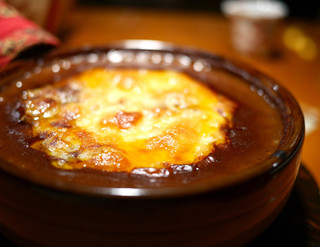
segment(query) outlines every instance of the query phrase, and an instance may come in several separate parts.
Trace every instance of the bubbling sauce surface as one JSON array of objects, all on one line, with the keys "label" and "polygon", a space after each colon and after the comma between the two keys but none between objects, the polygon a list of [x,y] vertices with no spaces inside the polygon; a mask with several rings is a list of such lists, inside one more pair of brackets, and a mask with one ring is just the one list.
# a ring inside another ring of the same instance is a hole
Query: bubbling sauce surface
[{"label": "bubbling sauce surface", "polygon": [[228,144],[229,140],[227,130],[232,127],[232,116],[236,108],[236,104],[224,96],[217,93],[198,81],[182,73],[168,70],[159,71],[131,69],[114,69],[94,68],[52,84],[24,91],[22,95],[23,113],[20,120],[31,125],[34,141],[30,147],[46,153],[54,166],[65,169],[76,169],[89,168],[106,171],[124,171],[129,172],[137,168],[163,168],[175,164],[192,164],[202,160],[214,151],[215,147],[222,144]]}]

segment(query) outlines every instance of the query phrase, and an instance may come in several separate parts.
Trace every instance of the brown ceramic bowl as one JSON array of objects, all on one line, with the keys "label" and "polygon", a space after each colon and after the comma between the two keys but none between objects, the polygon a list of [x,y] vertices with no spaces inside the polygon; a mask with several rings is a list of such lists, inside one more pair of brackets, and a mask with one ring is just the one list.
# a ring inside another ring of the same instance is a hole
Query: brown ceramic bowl
[{"label": "brown ceramic bowl", "polygon": [[[260,234],[277,216],[286,202],[295,181],[299,169],[301,148],[304,136],[304,120],[298,104],[288,91],[268,77],[251,68],[205,52],[178,47],[158,41],[131,40],[100,48],[86,48],[73,51],[58,52],[42,59],[13,63],[1,71],[0,97],[0,218],[2,232],[15,243],[22,246],[199,246],[243,246]],[[197,165],[179,165],[153,173],[146,170],[139,170],[133,173],[117,173],[86,170],[61,170],[49,165],[45,155],[29,148],[23,134],[27,127],[18,124],[16,108],[17,100],[24,89],[56,81],[88,68],[101,66],[158,69],[174,69],[190,75],[240,102],[243,108],[237,117],[238,125],[230,132],[232,145],[237,151],[220,152],[211,155]],[[273,133],[281,133],[280,142],[272,149],[264,142],[264,138],[272,139]],[[278,128],[272,127],[273,115],[281,119]],[[218,160],[224,160],[224,155],[228,156],[228,162],[221,165]],[[256,152],[260,153],[261,158],[250,159]],[[241,123],[248,123],[250,127],[244,128]]]}]

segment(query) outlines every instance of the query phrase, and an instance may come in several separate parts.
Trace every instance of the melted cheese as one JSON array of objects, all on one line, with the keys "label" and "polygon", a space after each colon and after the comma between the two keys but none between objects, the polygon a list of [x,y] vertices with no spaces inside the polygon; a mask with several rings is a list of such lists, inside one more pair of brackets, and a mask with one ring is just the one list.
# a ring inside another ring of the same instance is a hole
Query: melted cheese
[{"label": "melted cheese", "polygon": [[30,147],[45,152],[50,157],[54,166],[66,169],[77,169],[86,167],[108,171],[130,171],[135,168],[144,167],[162,168],[172,164],[191,164],[201,160],[214,150],[216,145],[228,142],[228,138],[224,129],[231,126],[235,104],[231,101],[184,74],[173,71],[162,71],[94,68],[56,83],[38,88],[25,91],[23,97],[25,112],[21,119],[26,122],[32,124],[33,134],[36,140]]}]

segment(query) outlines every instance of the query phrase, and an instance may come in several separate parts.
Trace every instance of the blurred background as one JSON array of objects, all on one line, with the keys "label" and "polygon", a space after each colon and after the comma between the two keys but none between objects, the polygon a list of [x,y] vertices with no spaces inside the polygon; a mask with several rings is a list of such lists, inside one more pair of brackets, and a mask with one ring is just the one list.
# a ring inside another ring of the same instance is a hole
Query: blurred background
[{"label": "blurred background", "polygon": [[[67,15],[76,7],[101,7],[106,8],[111,7],[132,8],[160,10],[167,10],[201,12],[216,14],[221,13],[221,4],[224,0],[195,0],[131,0],[40,0],[3,0],[6,2],[14,6],[27,17],[44,27],[51,32],[56,33]],[[287,5],[289,9],[289,13],[288,17],[294,19],[301,19],[313,21],[320,19],[320,1],[316,0],[279,0]],[[262,1],[260,0],[252,0],[255,1]]]},{"label": "blurred background", "polygon": [[[136,0],[78,0],[78,4],[83,5],[102,5],[119,6],[138,7],[151,8],[174,9],[179,9],[186,10],[199,11],[220,12],[221,0],[195,0],[197,1],[191,0]],[[302,18],[309,19],[315,19],[320,18],[320,1],[316,0],[282,0],[289,6],[290,12],[290,17]]]}]

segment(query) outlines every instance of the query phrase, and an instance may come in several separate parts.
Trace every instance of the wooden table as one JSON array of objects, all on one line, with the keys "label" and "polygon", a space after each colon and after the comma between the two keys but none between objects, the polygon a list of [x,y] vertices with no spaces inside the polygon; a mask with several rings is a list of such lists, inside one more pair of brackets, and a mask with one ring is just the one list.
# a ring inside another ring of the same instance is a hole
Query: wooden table
[{"label": "wooden table", "polygon": [[[283,44],[283,39],[289,28],[306,38],[299,43],[296,50],[282,45],[279,57],[262,57],[241,55],[232,48],[229,35],[230,23],[227,19],[220,15],[207,12],[193,12],[123,8],[105,7],[89,7],[76,7],[69,15],[67,19],[63,24],[63,32],[59,35],[65,47],[77,47],[85,45],[103,45],[116,40],[129,39],[152,39],[168,41],[181,45],[185,45],[207,50],[211,52],[248,63],[277,80],[291,91],[301,105],[306,115],[308,126],[308,136],[306,136],[302,159],[303,163],[312,174],[320,186],[320,130],[319,126],[320,110],[320,23],[297,20],[287,20],[282,26],[283,33],[277,38]],[[299,56],[298,48],[303,46],[306,39],[311,44],[314,54],[307,57]],[[310,122],[312,128],[309,128]]]}]

